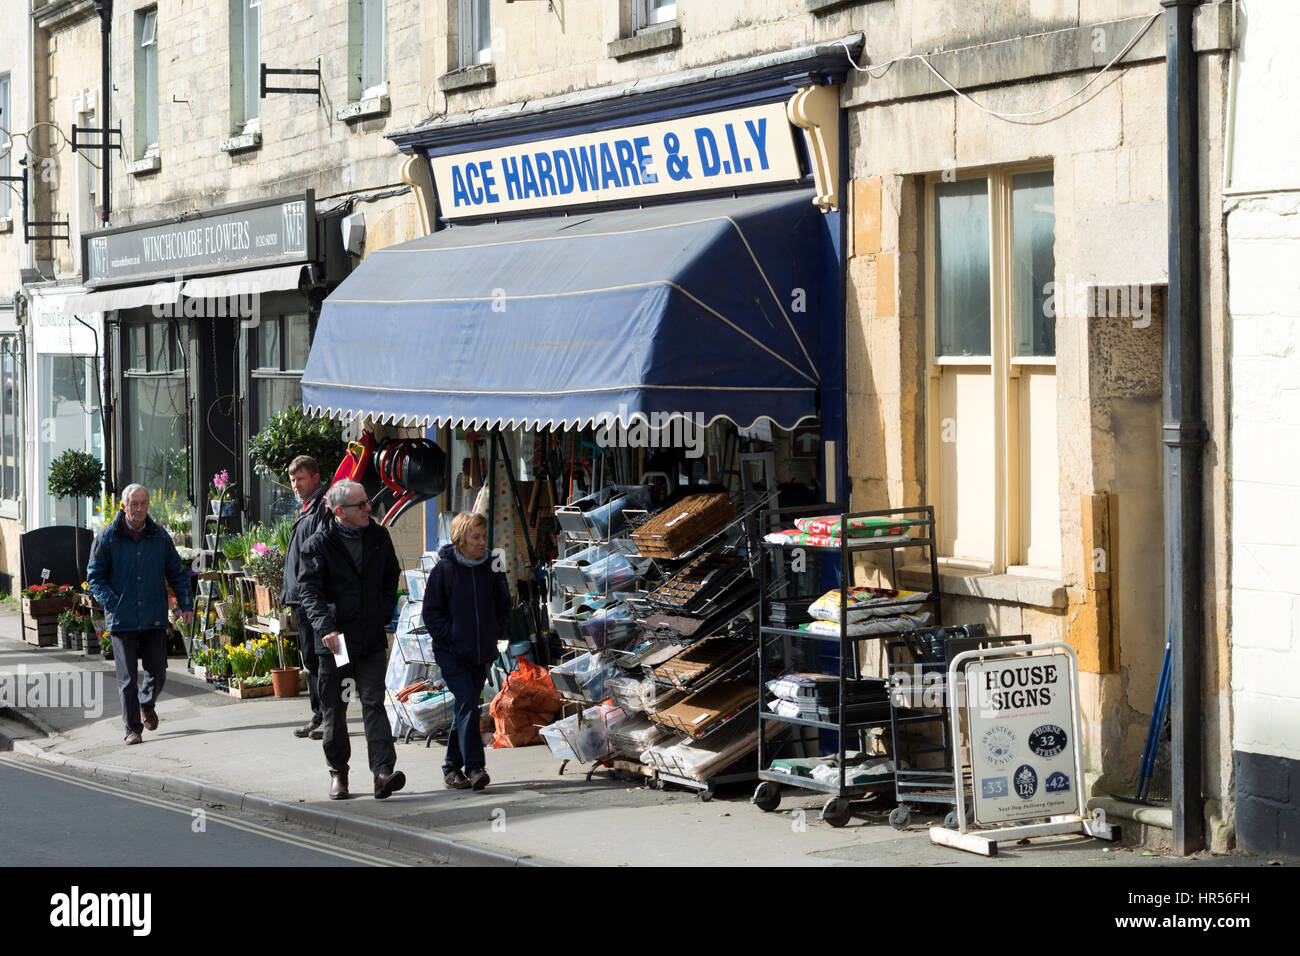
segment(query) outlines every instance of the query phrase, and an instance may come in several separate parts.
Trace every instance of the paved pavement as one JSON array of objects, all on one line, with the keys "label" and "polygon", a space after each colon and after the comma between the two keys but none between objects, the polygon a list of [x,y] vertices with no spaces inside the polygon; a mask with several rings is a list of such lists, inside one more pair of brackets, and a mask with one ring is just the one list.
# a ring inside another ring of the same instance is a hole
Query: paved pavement
[{"label": "paved pavement", "polygon": [[52,707],[49,700],[28,700],[0,715],[0,749],[100,776],[197,798],[213,805],[242,808],[441,862],[479,865],[736,866],[950,865],[969,866],[1249,865],[1263,861],[1250,856],[1176,858],[1079,838],[1000,848],[1000,857],[990,860],[930,844],[923,817],[907,832],[897,832],[884,821],[890,806],[861,810],[840,830],[818,820],[822,799],[810,792],[787,789],[779,810],[765,814],[747,802],[753,786],[739,785],[704,803],[688,791],[657,791],[631,780],[613,780],[603,771],[588,782],[583,768],[572,765],[564,772],[545,746],[488,752],[492,784],[480,793],[443,789],[440,745],[398,744],[398,767],[408,775],[407,789],[382,802],[369,796],[359,706],[351,709],[353,799],[327,800],[328,777],[320,744],[290,735],[309,715],[307,698],[234,700],[187,673],[184,660],[173,657],[158,708],[160,726],[140,746],[124,747],[112,662],[52,648],[35,648],[20,642],[18,614],[0,608],[0,674],[50,672],[83,694],[76,707]]}]

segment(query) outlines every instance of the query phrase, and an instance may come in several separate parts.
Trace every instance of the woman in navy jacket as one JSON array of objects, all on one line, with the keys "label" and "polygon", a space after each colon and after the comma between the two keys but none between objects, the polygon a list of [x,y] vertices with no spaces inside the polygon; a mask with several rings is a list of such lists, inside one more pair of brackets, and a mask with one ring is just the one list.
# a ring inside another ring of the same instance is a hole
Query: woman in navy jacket
[{"label": "woman in navy jacket", "polygon": [[451,543],[442,547],[427,582],[422,607],[422,619],[432,639],[435,660],[454,698],[454,715],[443,767],[445,785],[450,788],[482,790],[489,782],[479,724],[479,708],[489,666],[497,659],[497,643],[504,632],[511,607],[505,573],[492,570],[492,556],[487,553],[487,522],[480,514],[462,513],[455,516],[450,527]]}]

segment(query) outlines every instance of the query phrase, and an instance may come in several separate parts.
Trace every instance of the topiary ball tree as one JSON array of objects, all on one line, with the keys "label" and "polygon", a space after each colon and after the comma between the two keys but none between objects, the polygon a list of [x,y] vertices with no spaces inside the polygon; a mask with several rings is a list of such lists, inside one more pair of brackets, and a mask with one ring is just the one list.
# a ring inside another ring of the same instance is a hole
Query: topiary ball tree
[{"label": "topiary ball tree", "polygon": [[294,406],[270,419],[248,443],[248,454],[257,474],[283,485],[287,480],[287,472],[290,462],[300,455],[308,455],[318,462],[323,481],[329,481],[346,451],[342,427],[331,419],[308,416],[300,406]]},{"label": "topiary ball tree", "polygon": [[91,454],[74,449],[68,449],[59,455],[51,465],[47,483],[48,492],[57,499],[71,498],[74,505],[74,520],[78,533],[75,538],[77,568],[80,568],[79,534],[80,526],[80,499],[100,497],[104,479],[103,464]]}]

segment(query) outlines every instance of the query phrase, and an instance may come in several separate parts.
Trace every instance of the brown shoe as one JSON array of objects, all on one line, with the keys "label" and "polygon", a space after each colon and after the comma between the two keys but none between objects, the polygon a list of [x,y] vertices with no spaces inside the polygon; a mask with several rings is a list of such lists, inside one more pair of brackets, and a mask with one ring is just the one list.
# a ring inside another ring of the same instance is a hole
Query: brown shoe
[{"label": "brown shoe", "polygon": [[349,795],[347,771],[336,772],[330,771],[331,783],[329,794],[329,798],[335,800],[347,799]]},{"label": "brown shoe", "polygon": [[392,793],[400,790],[404,787],[406,780],[404,773],[399,770],[387,773],[374,775],[375,790],[374,795],[376,799],[385,799]]},{"label": "brown shoe", "polygon": [[455,770],[444,775],[444,783],[447,788],[452,789],[469,789],[471,785],[468,780],[460,770]]},{"label": "brown shoe", "polygon": [[479,791],[485,788],[490,782],[490,778],[484,767],[471,770],[466,776],[471,788],[475,791]]},{"label": "brown shoe", "polygon": [[153,731],[157,729],[159,721],[156,711],[151,709],[146,711],[142,709],[141,714],[143,725],[146,730]]},{"label": "brown shoe", "polygon": [[132,732],[125,737],[124,741],[126,745],[142,744],[142,738],[140,734]]}]

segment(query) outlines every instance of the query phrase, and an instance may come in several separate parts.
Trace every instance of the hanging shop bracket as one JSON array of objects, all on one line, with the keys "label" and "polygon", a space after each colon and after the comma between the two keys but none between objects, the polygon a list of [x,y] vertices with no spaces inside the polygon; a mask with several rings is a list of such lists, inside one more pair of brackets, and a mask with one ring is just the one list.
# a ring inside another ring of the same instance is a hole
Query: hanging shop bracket
[{"label": "hanging shop bracket", "polygon": [[[92,127],[83,127],[73,123],[70,144],[74,154],[80,150],[101,150],[104,154],[106,163],[108,150],[116,150],[120,153],[122,149],[121,139],[122,135],[121,122],[115,127],[107,129]],[[100,141],[79,140],[78,136],[87,134],[100,136]]]},{"label": "hanging shop bracket", "polygon": [[[270,68],[263,62],[260,67],[260,98],[265,99],[268,93],[312,94],[317,96],[319,106],[323,106],[321,79],[321,58],[318,56],[316,69],[292,69]],[[281,76],[316,76],[316,87],[272,87],[267,85],[267,79],[269,75]]]},{"label": "hanging shop bracket", "polygon": [[[17,176],[8,175],[0,176],[0,182],[21,184],[20,192],[24,243],[35,241],[64,241],[71,244],[70,229],[70,220],[56,221],[34,221],[29,219],[28,212],[29,195],[27,159],[22,159],[19,165],[23,167],[21,175]],[[31,231],[36,228],[63,230],[63,235],[54,232],[35,234]]]}]

